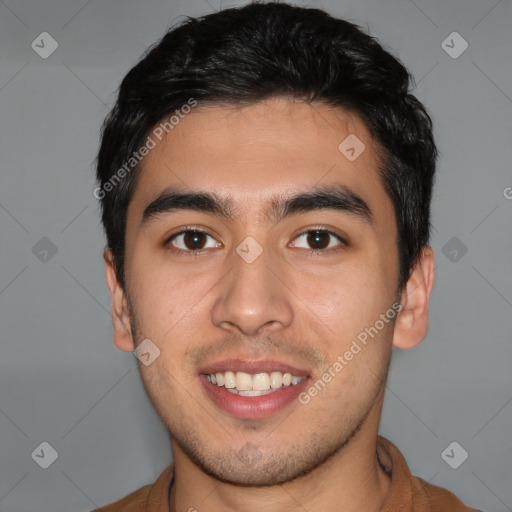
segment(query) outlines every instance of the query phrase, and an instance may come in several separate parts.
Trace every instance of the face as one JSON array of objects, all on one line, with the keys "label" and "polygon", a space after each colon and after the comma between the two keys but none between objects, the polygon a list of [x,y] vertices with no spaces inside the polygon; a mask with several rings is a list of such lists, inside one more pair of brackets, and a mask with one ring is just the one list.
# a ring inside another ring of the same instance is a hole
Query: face
[{"label": "face", "polygon": [[[227,482],[246,485],[269,485],[288,481],[315,468],[338,451],[377,411],[388,368],[393,334],[393,315],[389,312],[396,299],[398,276],[397,233],[393,208],[378,175],[377,148],[363,122],[354,115],[322,105],[274,99],[243,108],[225,107],[195,108],[146,157],[127,215],[125,276],[133,342],[117,341],[118,347],[128,351],[147,338],[161,353],[149,366],[139,363],[142,380],[148,395],[171,434],[174,448],[185,454],[207,473]],[[351,133],[366,146],[354,161],[352,152],[343,152],[337,147]]]}]

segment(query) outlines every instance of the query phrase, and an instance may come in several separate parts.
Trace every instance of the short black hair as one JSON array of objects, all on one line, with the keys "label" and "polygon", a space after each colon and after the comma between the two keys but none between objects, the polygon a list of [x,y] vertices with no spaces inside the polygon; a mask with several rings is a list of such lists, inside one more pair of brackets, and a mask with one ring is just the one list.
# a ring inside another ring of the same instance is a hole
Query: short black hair
[{"label": "short black hair", "polygon": [[125,230],[128,205],[135,189],[139,165],[140,150],[152,129],[165,119],[194,102],[200,105],[249,105],[268,98],[279,97],[321,103],[355,113],[362,119],[377,143],[380,162],[379,172],[384,187],[394,206],[398,234],[399,274],[398,290],[402,290],[424,246],[428,244],[430,232],[430,206],[437,153],[432,131],[432,121],[423,104],[409,92],[415,81],[402,63],[382,47],[378,41],[350,22],[332,17],[323,10],[299,7],[277,2],[255,3],[239,8],[232,8],[198,18],[189,18],[165,34],[126,75],[121,84],[116,104],[106,118],[102,128],[101,143],[97,159],[97,177],[99,184],[94,195],[101,200],[102,218],[108,246],[113,252],[117,277],[124,289]]}]

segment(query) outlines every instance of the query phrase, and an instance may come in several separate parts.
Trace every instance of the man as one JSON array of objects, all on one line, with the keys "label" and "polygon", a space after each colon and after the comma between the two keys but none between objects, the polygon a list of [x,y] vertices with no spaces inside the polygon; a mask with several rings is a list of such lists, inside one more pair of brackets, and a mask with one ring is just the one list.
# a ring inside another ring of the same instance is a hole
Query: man
[{"label": "man", "polygon": [[98,159],[98,189],[108,244],[104,254],[107,282],[111,293],[115,345],[122,350],[135,352],[145,390],[170,433],[174,461],[155,482],[100,510],[104,512],[315,510],[329,511],[444,512],[471,511],[451,493],[412,476],[398,448],[377,435],[392,347],[410,348],[421,342],[427,332],[429,299],[434,279],[434,255],[428,244],[430,201],[437,153],[430,118],[422,104],[409,93],[409,76],[403,65],[357,27],[318,10],[268,2],[190,20],[168,33],[123,80],[116,105],[105,121]]}]

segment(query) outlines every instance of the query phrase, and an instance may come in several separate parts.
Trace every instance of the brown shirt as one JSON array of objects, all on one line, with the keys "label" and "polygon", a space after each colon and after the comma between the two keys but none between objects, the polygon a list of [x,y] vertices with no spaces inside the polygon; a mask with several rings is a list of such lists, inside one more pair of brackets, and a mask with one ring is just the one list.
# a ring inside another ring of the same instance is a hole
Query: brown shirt
[{"label": "brown shirt", "polygon": [[[430,484],[419,478],[412,475],[404,458],[397,447],[383,437],[378,436],[378,455],[381,466],[391,475],[391,487],[382,512],[480,512],[475,509],[467,507],[453,494],[449,491]],[[116,502],[96,510],[92,512],[169,512],[168,500],[171,483],[173,479],[173,467],[171,463],[162,473],[153,485],[147,485]]]}]

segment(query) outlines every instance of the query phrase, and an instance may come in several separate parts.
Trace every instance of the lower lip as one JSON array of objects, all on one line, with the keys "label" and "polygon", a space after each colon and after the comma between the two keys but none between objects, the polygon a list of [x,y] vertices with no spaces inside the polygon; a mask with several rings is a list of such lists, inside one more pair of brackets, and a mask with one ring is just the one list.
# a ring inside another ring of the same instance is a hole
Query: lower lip
[{"label": "lower lip", "polygon": [[258,419],[268,417],[277,413],[283,409],[289,404],[294,401],[307,385],[308,378],[305,378],[297,384],[279,388],[279,390],[268,394],[254,397],[247,397],[228,392],[224,386],[218,386],[207,381],[205,375],[200,375],[201,382],[208,395],[219,408],[233,416],[242,419]]}]

